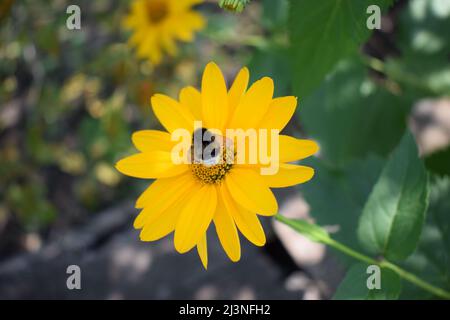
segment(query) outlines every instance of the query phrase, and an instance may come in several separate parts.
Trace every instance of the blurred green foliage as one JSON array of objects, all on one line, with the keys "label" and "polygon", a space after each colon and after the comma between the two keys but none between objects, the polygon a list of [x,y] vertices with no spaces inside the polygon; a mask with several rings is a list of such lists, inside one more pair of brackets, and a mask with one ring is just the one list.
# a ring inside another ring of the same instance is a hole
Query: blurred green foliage
[{"label": "blurred green foliage", "polygon": [[[436,212],[450,216],[443,196],[436,196],[437,183],[431,183],[431,200],[428,199],[427,187],[428,181],[423,159],[417,158],[417,149],[412,141],[406,142],[407,123],[413,104],[423,98],[440,98],[450,96],[448,24],[450,20],[450,2],[435,0],[397,1],[385,19],[386,30],[371,32],[364,28],[367,3],[363,1],[324,1],[323,6],[316,7],[306,0],[291,0],[288,27],[291,32],[291,65],[294,70],[292,89],[302,98],[298,114],[305,131],[322,145],[320,159],[311,161],[317,172],[314,180],[300,188],[311,207],[311,214],[319,224],[338,226],[338,231],[331,236],[356,250],[397,261],[435,285],[448,290],[450,286],[448,275],[450,266],[446,252],[450,252],[445,245],[450,226],[448,219],[436,218]],[[368,294],[367,288],[352,286],[360,275],[361,266],[345,256],[343,262],[352,266],[336,294],[336,298],[382,299],[399,297],[400,289],[396,276],[388,281],[386,295],[374,296]],[[440,194],[445,193],[444,185],[448,184],[448,152],[440,151],[427,158],[427,167],[441,174]],[[400,296],[406,298],[433,297],[405,281]],[[368,1],[380,6],[383,11],[394,1]],[[429,249],[436,245],[435,252]],[[432,204],[426,210],[429,200]]]},{"label": "blurred green foliage", "polygon": [[93,28],[84,32],[72,32],[65,27],[67,1],[57,1],[50,7],[47,1],[15,1],[1,23],[0,43],[0,75],[1,83],[0,102],[2,106],[0,121],[1,139],[2,144],[0,166],[4,172],[0,177],[1,200],[25,228],[31,230],[40,230],[60,215],[70,220],[78,215],[103,207],[105,203],[120,194],[114,190],[121,179],[112,166],[118,153],[126,152],[129,147],[128,138],[134,116],[128,113],[126,97],[135,102],[134,97],[125,94],[131,82],[134,86],[142,80],[139,73],[124,74],[123,69],[132,72],[138,67],[126,61],[132,56],[126,46],[116,41],[120,34],[119,23],[120,13],[105,15],[109,7],[108,1],[83,2],[79,5],[88,8],[89,15],[83,15],[84,28]]},{"label": "blurred green foliage", "polygon": [[[313,1],[301,0],[284,1],[263,1],[266,24],[272,31],[269,37],[270,45],[258,48],[251,64],[255,69],[272,76],[282,83],[282,93],[298,95],[299,99],[297,114],[301,124],[292,123],[294,129],[306,134],[319,142],[321,147],[319,159],[303,161],[317,169],[314,179],[298,188],[310,206],[310,214],[319,225],[327,225],[337,230],[330,235],[342,243],[365,254],[372,254],[374,258],[391,258],[432,284],[446,290],[450,289],[450,266],[448,241],[450,229],[448,200],[449,166],[448,147],[425,156],[426,160],[417,158],[417,149],[409,137],[408,123],[414,104],[423,99],[447,99],[450,95],[450,52],[448,34],[450,18],[450,2],[437,0],[322,1],[320,5]],[[398,275],[388,273],[381,292],[373,294],[365,287],[366,266],[339,252],[339,258],[350,268],[335,297],[339,299],[366,299],[431,298],[436,296],[404,280],[400,285]],[[366,9],[369,4],[378,4],[385,15],[382,30],[373,31],[366,28]],[[427,191],[427,175],[431,176],[430,197]],[[282,37],[288,29],[289,41]]]},{"label": "blurred green foliage", "polygon": [[[207,2],[197,7],[208,20],[208,27],[197,36],[195,42],[179,45],[179,56],[166,59],[162,65],[154,67],[147,61],[138,59],[127,43],[129,34],[121,28],[121,21],[128,12],[131,1],[126,0],[68,1],[25,0],[21,1],[8,0],[0,3],[0,217],[0,237],[8,244],[11,236],[20,243],[22,233],[37,232],[43,235],[50,234],[53,228],[69,227],[90,217],[89,215],[143,190],[149,183],[126,178],[117,172],[114,165],[117,160],[133,152],[131,133],[138,129],[161,128],[150,109],[150,97],[158,91],[176,98],[180,89],[188,85],[199,86],[202,68],[212,59],[218,62],[230,78],[248,61],[253,48],[267,45],[262,28],[259,24],[260,8],[258,4],[239,16],[222,11],[216,2]],[[77,4],[81,9],[81,30],[68,30],[66,26],[67,6]],[[10,250],[0,245],[0,253]]]}]

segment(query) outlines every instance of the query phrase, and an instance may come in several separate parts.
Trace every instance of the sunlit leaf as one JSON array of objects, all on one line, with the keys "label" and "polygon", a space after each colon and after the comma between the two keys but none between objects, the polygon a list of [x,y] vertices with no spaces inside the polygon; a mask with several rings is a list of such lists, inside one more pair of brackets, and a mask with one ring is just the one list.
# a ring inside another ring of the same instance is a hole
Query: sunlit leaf
[{"label": "sunlit leaf", "polygon": [[422,161],[418,156],[418,149],[412,136],[408,131],[385,165],[381,174],[368,199],[359,222],[358,235],[361,244],[373,254],[382,255],[388,259],[397,260],[402,260],[406,258],[415,250],[420,236],[428,202],[428,176]]}]

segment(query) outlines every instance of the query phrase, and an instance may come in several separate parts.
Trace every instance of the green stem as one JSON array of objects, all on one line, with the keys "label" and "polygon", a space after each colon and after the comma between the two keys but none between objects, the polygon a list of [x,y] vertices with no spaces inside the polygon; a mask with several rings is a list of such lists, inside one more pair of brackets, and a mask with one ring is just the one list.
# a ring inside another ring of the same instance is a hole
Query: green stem
[{"label": "green stem", "polygon": [[335,240],[330,238],[327,244],[332,247],[358,260],[371,264],[377,265],[382,268],[389,269],[398,274],[402,278],[431,293],[442,298],[446,299],[450,299],[450,293],[440,288],[434,286],[426,282],[415,275],[384,259],[380,261],[378,261],[370,257],[360,253],[350,248]]},{"label": "green stem", "polygon": [[439,297],[446,299],[450,299],[450,293],[440,288],[436,287],[421,279],[415,275],[384,259],[379,261],[352,249],[349,247],[335,240],[328,236],[314,234],[310,234],[304,229],[299,229],[292,220],[278,214],[274,217],[279,221],[287,225],[311,239],[317,242],[320,242],[330,246],[357,260],[373,265],[377,265],[383,268],[388,269],[396,273],[402,278],[431,293]]},{"label": "green stem", "polygon": [[356,251],[350,248],[335,240],[330,238],[327,244],[328,245],[344,253],[349,256],[366,263],[375,265],[379,265],[379,261],[376,260],[370,257]]},{"label": "green stem", "polygon": [[428,92],[431,94],[438,95],[442,93],[428,86],[421,78],[414,74],[408,72],[404,70],[399,67],[393,67],[381,60],[376,58],[363,55],[360,55],[361,61],[366,65],[372,69],[386,75],[388,79],[414,87]]},{"label": "green stem", "polygon": [[406,280],[429,292],[433,293],[435,295],[445,299],[450,299],[450,293],[440,288],[436,287],[421,279],[415,275],[409,272],[386,260],[382,260],[379,264],[380,266],[391,270],[397,273],[401,277]]}]

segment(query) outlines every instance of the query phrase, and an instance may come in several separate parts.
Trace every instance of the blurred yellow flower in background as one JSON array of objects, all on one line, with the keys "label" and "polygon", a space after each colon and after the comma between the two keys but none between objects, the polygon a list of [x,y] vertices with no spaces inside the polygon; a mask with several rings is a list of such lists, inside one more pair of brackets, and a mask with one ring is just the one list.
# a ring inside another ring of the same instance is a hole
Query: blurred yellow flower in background
[{"label": "blurred yellow flower in background", "polygon": [[204,1],[202,0],[134,0],[131,6],[131,11],[128,16],[124,19],[124,27],[133,31],[132,35],[129,40],[130,45],[137,48],[137,55],[141,58],[147,58],[155,65],[160,63],[165,52],[172,56],[177,54],[176,40],[191,42],[195,32],[202,29],[205,25],[205,21],[202,15],[192,10],[193,6]]},{"label": "blurred yellow flower in background", "polygon": [[220,242],[230,259],[235,262],[241,258],[241,250],[238,229],[249,241],[258,246],[263,246],[266,241],[265,234],[257,215],[272,216],[278,212],[277,201],[270,188],[287,187],[308,181],[314,176],[313,168],[289,163],[311,156],[317,152],[318,146],[314,141],[297,139],[286,135],[278,135],[279,148],[278,172],[271,175],[261,175],[261,168],[267,165],[259,162],[253,163],[228,162],[229,151],[225,146],[216,157],[227,161],[211,163],[204,161],[177,164],[172,161],[171,153],[178,142],[172,141],[171,133],[181,128],[186,129],[190,135],[195,134],[194,121],[202,121],[202,130],[251,129],[283,130],[294,113],[298,100],[292,96],[273,98],[274,84],[271,78],[265,77],[254,83],[247,91],[249,72],[246,67],[241,70],[228,91],[222,72],[216,64],[208,63],[203,74],[201,92],[191,86],[181,90],[178,101],[161,94],[154,95],[151,100],[155,115],[168,132],[149,130],[135,132],[132,137],[133,143],[140,152],[119,161],[115,166],[121,173],[134,177],[148,179],[157,179],[137,200],[136,207],[142,209],[134,223],[134,227],[142,230],[140,235],[141,241],[155,241],[173,232],[175,249],[182,254],[196,247],[201,260],[206,269],[208,261],[206,232],[213,221]]}]

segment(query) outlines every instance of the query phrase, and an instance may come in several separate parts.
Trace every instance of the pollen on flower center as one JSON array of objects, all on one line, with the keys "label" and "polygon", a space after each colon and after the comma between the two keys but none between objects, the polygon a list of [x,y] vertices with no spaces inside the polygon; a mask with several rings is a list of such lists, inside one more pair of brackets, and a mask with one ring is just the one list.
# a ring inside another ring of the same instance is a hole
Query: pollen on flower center
[{"label": "pollen on flower center", "polygon": [[225,163],[209,166],[199,163],[191,164],[191,170],[195,177],[204,183],[211,184],[215,184],[221,182],[225,177],[228,172],[232,167],[232,164]]},{"label": "pollen on flower center", "polygon": [[168,14],[168,6],[166,0],[147,0],[146,4],[148,17],[151,22],[151,23],[156,24],[162,21]]}]

